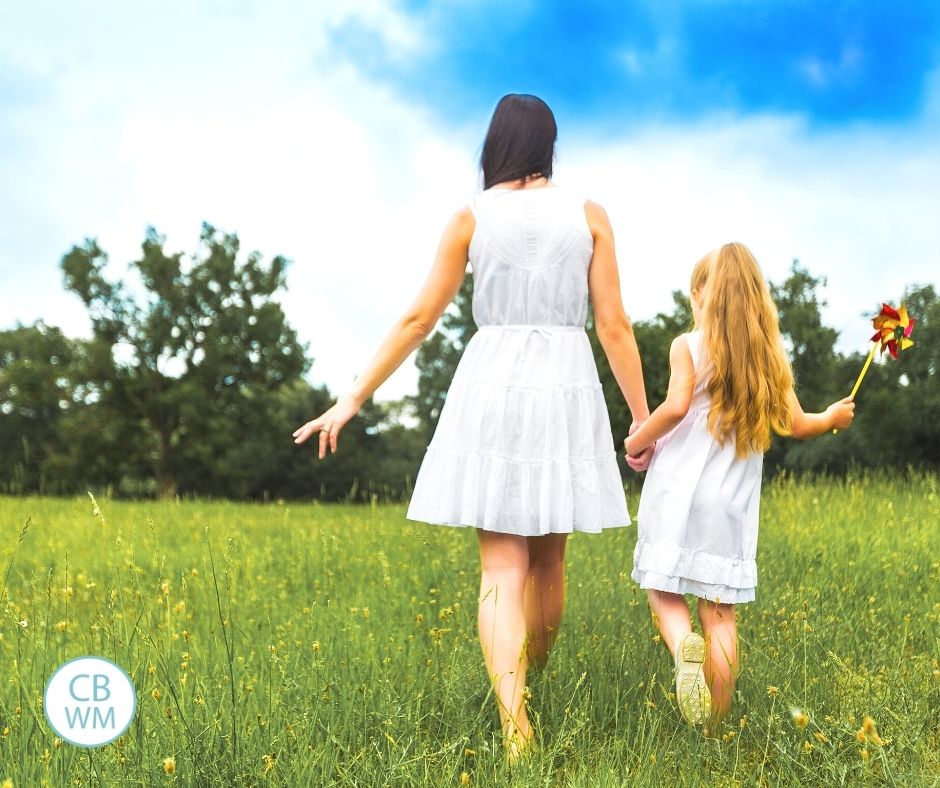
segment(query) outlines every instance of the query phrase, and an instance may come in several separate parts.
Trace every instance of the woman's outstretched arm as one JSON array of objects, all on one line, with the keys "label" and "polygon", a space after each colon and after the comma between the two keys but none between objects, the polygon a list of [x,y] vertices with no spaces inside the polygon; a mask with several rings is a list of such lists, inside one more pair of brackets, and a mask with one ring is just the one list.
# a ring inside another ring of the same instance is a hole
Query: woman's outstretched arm
[{"label": "woman's outstretched arm", "polygon": [[433,266],[422,288],[412,304],[389,331],[369,365],[330,409],[297,429],[293,434],[296,444],[303,443],[316,432],[320,432],[319,459],[324,458],[328,444],[333,453],[337,451],[338,435],[343,426],[358,413],[362,405],[425,339],[433,329],[443,312],[456,295],[464,279],[468,257],[469,246],[475,227],[475,220],[469,208],[464,208],[452,217],[442,235]]}]

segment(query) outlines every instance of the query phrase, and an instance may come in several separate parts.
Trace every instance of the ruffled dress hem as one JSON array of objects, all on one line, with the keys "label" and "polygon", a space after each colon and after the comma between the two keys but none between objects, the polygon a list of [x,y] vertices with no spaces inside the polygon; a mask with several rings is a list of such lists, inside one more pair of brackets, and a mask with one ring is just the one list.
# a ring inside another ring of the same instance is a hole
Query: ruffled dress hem
[{"label": "ruffled dress hem", "polygon": [[[604,530],[632,525],[614,450],[592,457],[569,456],[533,459],[512,458],[497,453],[438,446],[432,442],[427,448],[420,487],[412,497],[405,518],[430,524],[474,528],[529,537],[557,533],[599,533]],[[453,485],[453,479],[461,479],[460,485]]]},{"label": "ruffled dress hem", "polygon": [[705,583],[681,577],[676,577],[641,571],[634,568],[631,576],[633,580],[639,584],[640,588],[645,590],[649,589],[685,595],[688,594],[717,603],[730,604],[739,604],[755,601],[755,588],[741,589],[723,585]]},{"label": "ruffled dress hem", "polygon": [[691,594],[712,601],[733,604],[753,601],[755,597],[756,577],[756,560],[724,556],[668,544],[647,542],[639,540],[634,551],[634,566],[631,577],[642,588],[682,594]]},{"label": "ruffled dress hem", "polygon": [[515,530],[508,524],[498,522],[494,524],[482,525],[470,522],[455,522],[445,521],[428,517],[406,514],[406,519],[433,525],[440,525],[454,527],[468,527],[490,532],[527,537],[535,537],[553,534],[566,534],[583,533],[598,534],[608,530],[627,527],[632,523],[620,523],[600,526],[596,529],[590,529],[576,525],[572,530],[550,530],[539,533],[533,533]]}]

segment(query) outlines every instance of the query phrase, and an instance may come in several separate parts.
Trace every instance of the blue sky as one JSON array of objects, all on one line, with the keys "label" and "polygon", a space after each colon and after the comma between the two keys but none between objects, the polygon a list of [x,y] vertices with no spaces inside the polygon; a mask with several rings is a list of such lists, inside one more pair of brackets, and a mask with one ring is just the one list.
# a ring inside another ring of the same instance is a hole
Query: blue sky
[{"label": "blue sky", "polygon": [[660,2],[632,3],[589,0],[578,2],[409,2],[402,5],[433,43],[407,60],[397,57],[363,20],[349,19],[334,35],[336,56],[358,64],[370,78],[389,83],[406,95],[418,95],[443,118],[491,109],[494,96],[507,91],[507,83],[543,96],[563,119],[588,127],[616,128],[625,122],[654,119],[679,122],[718,111],[804,113],[817,125],[862,121],[895,123],[917,116],[923,107],[926,74],[937,65],[940,5],[933,3],[881,2]]},{"label": "blue sky", "polygon": [[[284,309],[315,357],[310,379],[341,391],[362,368],[425,280],[443,224],[479,186],[476,160],[492,107],[505,92],[534,92],[549,101],[560,123],[556,181],[604,204],[614,226],[625,306],[636,320],[670,307],[672,290],[685,288],[690,267],[704,252],[729,239],[749,243],[770,279],[782,279],[794,257],[828,281],[825,319],[840,331],[841,350],[864,349],[867,313],[914,282],[938,282],[940,189],[940,4],[929,2],[540,2],[347,0],[343,3],[234,0],[69,3],[35,0],[0,12],[0,328],[42,318],[76,336],[88,333],[88,321],[76,298],[62,290],[59,261],[71,245],[93,236],[109,252],[115,277],[138,252],[148,224],[165,234],[171,251],[194,252],[202,220],[239,235],[245,248],[291,258]],[[416,390],[411,359],[376,394],[381,400]]]}]

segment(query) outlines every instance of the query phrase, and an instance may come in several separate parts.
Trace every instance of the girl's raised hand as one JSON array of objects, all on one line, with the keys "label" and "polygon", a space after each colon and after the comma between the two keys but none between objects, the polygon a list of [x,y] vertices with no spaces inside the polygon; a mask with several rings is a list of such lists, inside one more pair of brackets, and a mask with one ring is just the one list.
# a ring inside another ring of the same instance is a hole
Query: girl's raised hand
[{"label": "girl's raised hand", "polygon": [[337,452],[338,436],[340,431],[344,425],[360,412],[361,405],[350,395],[344,395],[329,409],[317,418],[306,423],[296,430],[293,434],[295,444],[301,444],[316,432],[320,431],[319,450],[318,459],[323,459],[328,443],[333,454]]},{"label": "girl's raised hand", "polygon": [[827,413],[832,422],[833,429],[843,430],[848,428],[852,424],[854,417],[855,404],[851,396],[842,399],[830,405],[827,409]]}]

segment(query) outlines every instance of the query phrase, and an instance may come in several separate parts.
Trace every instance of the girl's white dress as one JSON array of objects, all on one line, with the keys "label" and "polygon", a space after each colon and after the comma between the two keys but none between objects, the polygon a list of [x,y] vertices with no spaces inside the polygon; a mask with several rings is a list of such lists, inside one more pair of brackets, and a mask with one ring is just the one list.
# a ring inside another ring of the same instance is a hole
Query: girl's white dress
[{"label": "girl's white dress", "polygon": [[529,536],[578,531],[598,532],[606,527],[630,525],[607,409],[585,325],[588,307],[588,270],[593,252],[593,239],[584,213],[584,200],[561,186],[532,189],[489,189],[475,196],[470,205],[477,224],[468,250],[474,285],[471,313],[478,328],[465,347],[416,478],[406,517],[412,520]]},{"label": "girl's white dress", "polygon": [[763,455],[755,452],[744,458],[736,458],[733,441],[721,447],[708,431],[707,420],[711,402],[707,389],[707,371],[701,355],[701,331],[694,331],[685,335],[696,372],[696,383],[688,413],[674,429],[658,442],[645,479],[638,510],[638,540],[635,550],[632,577],[643,589],[658,589],[732,604],[753,601],[756,582],[756,554]]}]

